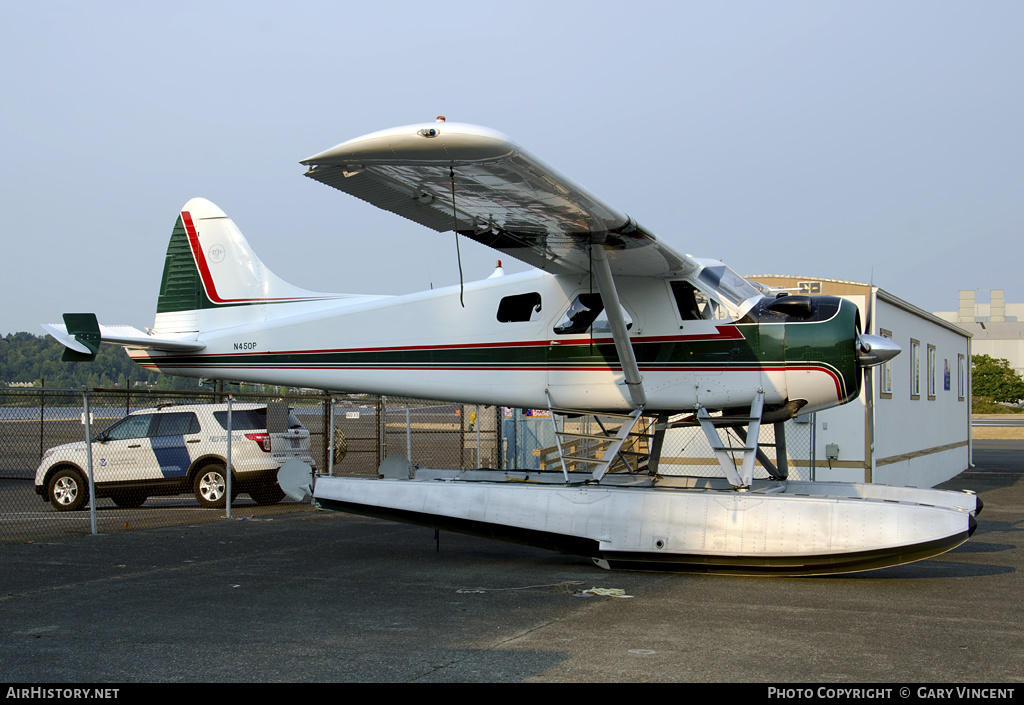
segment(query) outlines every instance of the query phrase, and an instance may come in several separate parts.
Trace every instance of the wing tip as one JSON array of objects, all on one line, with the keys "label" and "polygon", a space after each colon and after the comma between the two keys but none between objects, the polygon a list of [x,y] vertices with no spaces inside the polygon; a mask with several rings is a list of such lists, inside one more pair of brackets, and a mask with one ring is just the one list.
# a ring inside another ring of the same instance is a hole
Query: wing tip
[{"label": "wing tip", "polygon": [[[456,163],[464,161],[478,161],[501,157],[520,149],[508,136],[494,129],[467,123],[434,122],[407,125],[381,130],[348,140],[298,162],[306,167],[336,165],[348,162],[371,163],[377,160],[393,163],[398,160]],[[443,159],[437,158],[439,144],[443,146]]]}]

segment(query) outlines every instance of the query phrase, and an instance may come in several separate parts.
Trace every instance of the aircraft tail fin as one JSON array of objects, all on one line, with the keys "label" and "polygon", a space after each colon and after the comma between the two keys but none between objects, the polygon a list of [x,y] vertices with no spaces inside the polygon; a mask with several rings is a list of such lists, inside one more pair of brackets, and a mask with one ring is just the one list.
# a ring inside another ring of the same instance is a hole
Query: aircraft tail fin
[{"label": "aircraft tail fin", "polygon": [[310,302],[340,298],[335,294],[323,294],[300,289],[280,279],[263,264],[232,220],[217,206],[204,198],[193,198],[183,207],[175,224],[168,246],[158,299],[154,333],[159,334],[186,334],[243,324],[253,320],[261,320],[274,316],[266,310],[268,304]]},{"label": "aircraft tail fin", "polygon": [[[182,208],[173,229],[167,249],[153,330],[147,332],[128,326],[102,326],[93,313],[64,313],[64,324],[44,324],[43,328],[65,346],[64,361],[94,360],[101,343],[175,353],[200,351],[206,347],[198,338],[200,333],[249,324],[316,309],[318,303],[356,297],[342,294],[321,294],[292,286],[272,273],[255,254],[240,231],[221,209],[206,199],[194,198]],[[275,306],[289,303],[301,306]]]}]

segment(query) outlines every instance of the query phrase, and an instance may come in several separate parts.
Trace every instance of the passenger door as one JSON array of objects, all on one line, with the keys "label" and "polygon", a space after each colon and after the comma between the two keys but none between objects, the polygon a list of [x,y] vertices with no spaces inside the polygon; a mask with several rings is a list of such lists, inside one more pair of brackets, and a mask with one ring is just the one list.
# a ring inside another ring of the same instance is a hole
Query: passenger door
[{"label": "passenger door", "polygon": [[97,483],[137,481],[159,477],[159,469],[150,446],[149,435],[155,414],[136,414],[123,419],[100,434],[98,443],[93,444],[94,479]]},{"label": "passenger door", "polygon": [[[609,321],[600,294],[592,292],[580,292],[574,297],[550,331],[550,343],[547,349],[548,382],[547,389],[554,406],[564,408],[596,408],[629,410],[632,404],[623,382],[623,375],[613,339]],[[625,306],[620,305],[628,331],[633,328],[633,317]]]}]

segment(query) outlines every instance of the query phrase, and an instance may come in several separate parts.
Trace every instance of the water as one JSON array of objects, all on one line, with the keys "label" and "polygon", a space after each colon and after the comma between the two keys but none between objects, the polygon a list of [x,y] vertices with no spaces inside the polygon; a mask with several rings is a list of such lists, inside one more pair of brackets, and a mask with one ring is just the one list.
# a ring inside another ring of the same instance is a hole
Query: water
[{"label": "water", "polygon": [[[37,405],[33,407],[13,406],[0,406],[0,421],[21,421],[25,420],[38,421],[40,417],[40,409]],[[69,420],[80,419],[83,410],[81,405],[76,406],[46,406],[43,412],[43,420]],[[94,419],[118,419],[128,414],[124,406],[108,407],[97,407],[90,404],[90,410]],[[132,407],[131,411],[137,411],[139,407]]]}]

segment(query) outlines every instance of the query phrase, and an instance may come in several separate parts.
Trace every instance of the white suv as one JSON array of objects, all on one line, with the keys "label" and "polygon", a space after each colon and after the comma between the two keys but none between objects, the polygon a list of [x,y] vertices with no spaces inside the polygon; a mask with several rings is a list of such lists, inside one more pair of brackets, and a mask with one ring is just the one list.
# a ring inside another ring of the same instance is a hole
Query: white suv
[{"label": "white suv", "polygon": [[[138,507],[150,496],[193,493],[203,508],[226,506],[227,404],[202,404],[164,407],[133,412],[94,437],[91,446],[96,497],[110,497],[119,507]],[[275,475],[285,461],[295,458],[316,467],[310,453],[309,433],[291,411],[287,415],[287,432],[271,434],[267,429],[267,405],[235,403],[231,407],[232,445],[232,494],[246,492],[259,504],[274,504],[284,497]],[[72,511],[85,506],[88,500],[88,467],[85,441],[53,447],[45,452],[35,477],[35,492],[59,511]]]}]

